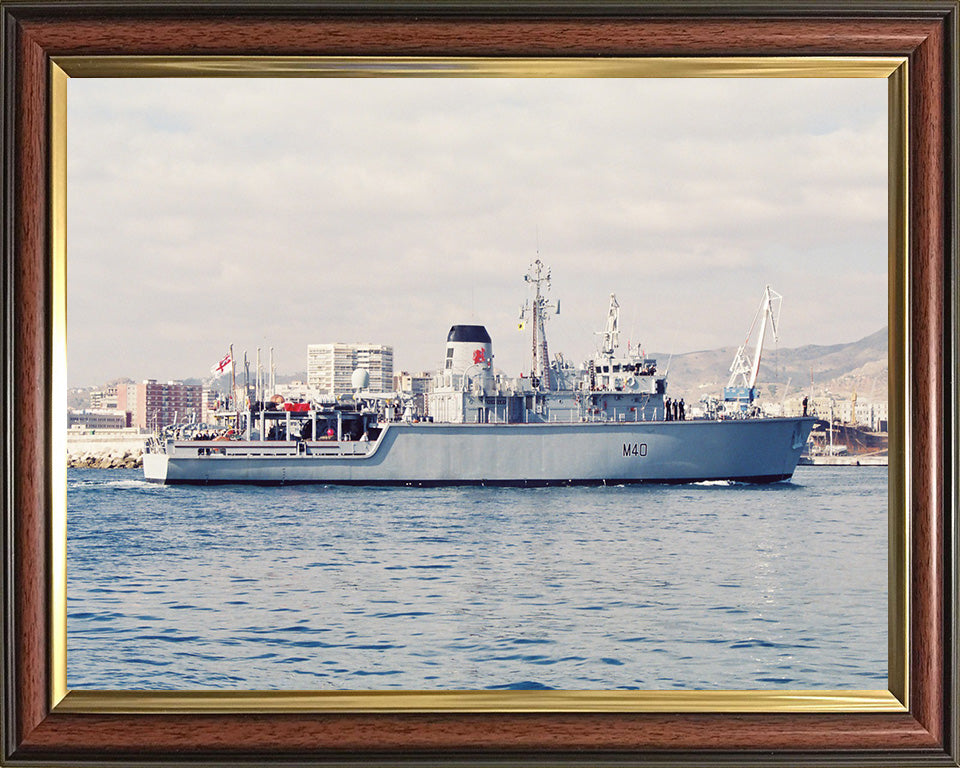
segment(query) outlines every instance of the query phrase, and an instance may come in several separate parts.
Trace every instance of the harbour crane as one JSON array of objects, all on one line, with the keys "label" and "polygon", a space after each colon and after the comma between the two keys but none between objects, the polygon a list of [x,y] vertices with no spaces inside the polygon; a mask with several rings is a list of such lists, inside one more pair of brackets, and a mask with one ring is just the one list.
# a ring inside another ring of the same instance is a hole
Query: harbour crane
[{"label": "harbour crane", "polygon": [[[730,368],[731,375],[723,392],[725,410],[737,410],[744,412],[750,408],[757,396],[756,385],[762,353],[768,326],[772,333],[775,341],[779,341],[779,321],[783,296],[772,290],[768,284],[764,290],[763,297],[749,329],[745,341],[738,349]],[[747,351],[751,338],[759,323],[759,328],[752,357]]]}]

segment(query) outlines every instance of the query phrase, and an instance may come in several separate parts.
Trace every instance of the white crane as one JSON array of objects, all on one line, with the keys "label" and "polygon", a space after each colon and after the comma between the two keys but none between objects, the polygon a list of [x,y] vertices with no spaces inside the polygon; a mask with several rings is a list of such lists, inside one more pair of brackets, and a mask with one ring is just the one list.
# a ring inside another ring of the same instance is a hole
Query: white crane
[{"label": "white crane", "polygon": [[[730,368],[731,374],[724,393],[724,399],[728,401],[732,400],[747,404],[752,403],[755,397],[755,387],[768,325],[771,329],[775,341],[779,341],[778,329],[782,302],[782,296],[766,285],[760,305],[754,317],[744,343],[739,347]],[[759,329],[752,358],[746,350],[759,321]]]},{"label": "white crane", "polygon": [[619,304],[614,293],[611,293],[606,326],[603,331],[597,332],[602,338],[599,347],[599,353],[604,356],[612,356],[619,345]]}]

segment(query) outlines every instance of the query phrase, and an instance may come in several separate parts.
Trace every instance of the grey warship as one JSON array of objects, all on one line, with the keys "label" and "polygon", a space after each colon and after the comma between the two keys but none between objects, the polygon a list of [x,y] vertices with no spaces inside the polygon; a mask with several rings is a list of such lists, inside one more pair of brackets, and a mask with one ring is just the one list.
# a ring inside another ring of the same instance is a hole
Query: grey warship
[{"label": "grey warship", "polygon": [[[560,308],[547,298],[551,273],[537,258],[525,278],[533,293],[520,312],[520,326],[531,325],[531,365],[528,373],[512,379],[494,371],[492,339],[482,325],[454,325],[448,332],[444,362],[427,397],[429,420],[420,420],[384,404],[396,401],[396,393],[368,393],[363,370],[354,371],[354,398],[281,408],[257,401],[235,415],[231,439],[212,441],[186,436],[157,436],[149,441],[143,459],[144,477],[151,482],[173,484],[322,484],[435,486],[458,485],[533,486],[724,481],[766,483],[788,480],[793,474],[815,419],[804,417],[766,418],[756,409],[711,410],[706,417],[688,419],[669,403],[666,374],[638,348],[623,355],[619,348],[619,305],[613,293],[596,355],[578,368],[557,355],[550,360],[545,330],[547,316]],[[755,363],[759,363],[762,333]]]}]

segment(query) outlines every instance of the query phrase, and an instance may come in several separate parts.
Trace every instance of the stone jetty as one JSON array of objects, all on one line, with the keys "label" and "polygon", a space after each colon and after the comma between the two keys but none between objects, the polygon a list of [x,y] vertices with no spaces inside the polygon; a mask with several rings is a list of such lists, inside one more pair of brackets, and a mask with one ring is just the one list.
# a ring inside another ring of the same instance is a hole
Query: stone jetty
[{"label": "stone jetty", "polygon": [[123,468],[138,468],[142,466],[142,456],[147,435],[135,429],[110,430],[104,429],[89,430],[83,429],[70,429],[67,435],[67,466],[73,468],[118,469]]},{"label": "stone jetty", "polygon": [[78,455],[72,455],[68,453],[68,467],[73,468],[116,469],[127,468],[137,468],[142,467],[142,452],[135,455],[130,451],[126,451],[121,455],[97,453],[93,453]]}]

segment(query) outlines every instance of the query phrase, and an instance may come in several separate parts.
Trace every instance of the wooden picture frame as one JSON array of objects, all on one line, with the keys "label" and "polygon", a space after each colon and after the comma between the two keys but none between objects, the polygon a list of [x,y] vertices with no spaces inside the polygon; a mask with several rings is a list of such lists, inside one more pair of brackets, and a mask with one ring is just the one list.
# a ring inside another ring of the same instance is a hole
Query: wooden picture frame
[{"label": "wooden picture frame", "polygon": [[[0,759],[11,764],[168,762],[172,763],[487,764],[905,764],[958,765],[956,605],[957,382],[956,378],[957,2],[723,4],[421,4],[149,2],[133,3],[0,0],[3,98],[4,479],[3,744]],[[764,711],[703,706],[617,711],[587,706],[554,711],[476,707],[476,711],[354,706],[319,713],[293,704],[265,710],[257,697],[238,695],[230,713],[217,706],[176,707],[153,695],[106,707],[62,702],[52,670],[63,649],[50,637],[63,577],[50,543],[55,511],[62,503],[51,440],[54,359],[63,352],[52,332],[62,297],[54,296],[62,210],[50,172],[62,138],[53,130],[58,58],[107,56],[208,57],[282,56],[473,57],[905,57],[907,177],[904,190],[907,227],[901,232],[911,268],[902,278],[909,328],[903,352],[910,360],[903,396],[906,419],[907,588],[902,612],[909,634],[903,690],[893,693],[907,705],[878,710]]]}]

